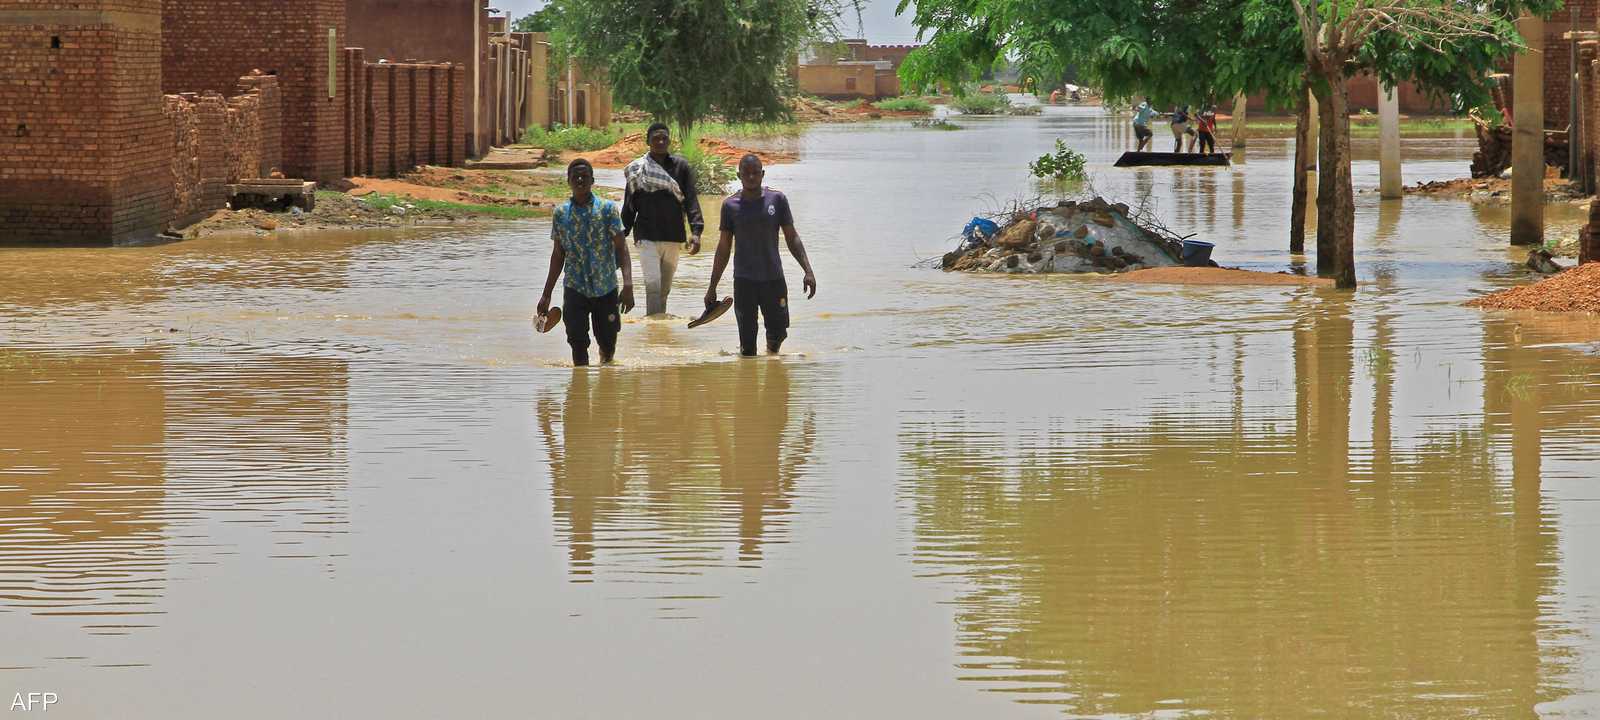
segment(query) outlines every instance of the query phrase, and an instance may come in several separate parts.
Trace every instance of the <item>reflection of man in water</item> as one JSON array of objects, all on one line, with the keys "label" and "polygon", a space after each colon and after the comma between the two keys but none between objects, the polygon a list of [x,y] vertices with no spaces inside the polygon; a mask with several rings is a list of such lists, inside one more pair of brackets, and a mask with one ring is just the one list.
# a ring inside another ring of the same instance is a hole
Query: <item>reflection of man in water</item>
[{"label": "reflection of man in water", "polygon": [[[786,435],[790,397],[790,381],[787,367],[780,362],[766,363],[741,363],[727,395],[732,398],[730,431],[726,426],[716,433],[721,480],[725,489],[736,494],[740,509],[739,528],[739,558],[743,561],[759,559],[764,533],[772,515],[786,515],[790,510],[794,481],[811,451],[812,430],[808,425],[792,436]],[[800,444],[790,453],[789,463],[783,462],[783,444],[787,437],[795,437]]]},{"label": "reflection of man in water", "polygon": [[[794,482],[811,452],[814,433],[809,417],[797,428],[789,428],[790,371],[782,362],[710,364],[623,375],[574,373],[563,401],[546,398],[537,407],[538,422],[549,454],[552,477],[552,504],[557,528],[567,536],[573,575],[592,574],[598,550],[625,545],[675,548],[658,557],[636,552],[614,558],[617,564],[648,565],[655,571],[684,560],[675,553],[697,544],[725,542],[736,528],[740,560],[760,558],[760,548],[789,511]],[[638,402],[642,398],[678,398],[678,402]],[[718,387],[717,393],[691,392],[690,388]]]},{"label": "reflection of man in water", "polygon": [[782,192],[761,186],[764,176],[761,160],[755,154],[747,154],[740,161],[738,172],[742,191],[725,199],[721,211],[721,231],[705,301],[708,309],[716,306],[718,285],[732,252],[734,265],[734,307],[739,329],[741,356],[756,355],[757,311],[765,323],[767,352],[777,354],[787,334],[789,315],[786,281],[778,248],[778,235],[781,228],[790,252],[804,271],[803,285],[807,298],[815,297],[816,280],[804,247],[796,230],[787,198]]},{"label": "reflection of man in water", "polygon": [[[564,407],[559,408],[551,401],[541,401],[538,408],[538,420],[549,454],[552,479],[552,500],[556,517],[566,517],[568,525],[570,560],[573,574],[586,575],[592,573],[596,516],[615,505],[623,490],[623,475],[619,460],[621,449],[620,404],[616,402],[615,376],[609,374],[593,375],[577,371],[568,386]],[[561,436],[557,444],[553,421],[561,419]]]}]

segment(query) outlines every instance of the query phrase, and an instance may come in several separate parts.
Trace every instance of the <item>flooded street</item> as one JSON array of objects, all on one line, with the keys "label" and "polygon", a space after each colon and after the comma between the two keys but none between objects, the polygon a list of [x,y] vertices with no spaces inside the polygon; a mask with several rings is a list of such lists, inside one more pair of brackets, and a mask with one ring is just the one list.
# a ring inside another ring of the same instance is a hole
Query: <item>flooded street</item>
[{"label": "flooded street", "polygon": [[[712,256],[684,257],[666,320],[627,319],[614,368],[573,370],[561,332],[537,336],[529,323],[549,258],[549,223],[200,240],[140,249],[0,249],[0,692],[55,691],[54,717],[655,717],[1569,717],[1600,716],[1600,318],[1479,311],[1460,302],[1528,279],[1506,242],[1509,210],[1432,197],[1379,202],[1375,139],[1355,139],[1359,292],[1293,287],[1148,287],[1070,276],[968,276],[915,267],[947,251],[969,217],[1039,193],[1025,167],[1060,137],[1089,156],[1098,193],[1136,206],[1146,197],[1169,226],[1216,243],[1219,263],[1272,271],[1305,265],[1288,254],[1289,140],[1252,138],[1247,163],[1229,168],[1110,168],[1132,131],[1095,109],[1049,108],[1042,118],[961,119],[958,133],[909,128],[905,122],[811,127],[798,142],[802,162],[768,168],[767,183],[788,193],[820,284],[814,301],[791,292],[793,323],[783,357],[740,360],[732,317],[693,331]],[[1474,140],[1406,138],[1406,183],[1465,176]],[[1586,220],[1581,206],[1550,207],[1548,236],[1568,237]],[[783,251],[792,289],[801,273]]]}]

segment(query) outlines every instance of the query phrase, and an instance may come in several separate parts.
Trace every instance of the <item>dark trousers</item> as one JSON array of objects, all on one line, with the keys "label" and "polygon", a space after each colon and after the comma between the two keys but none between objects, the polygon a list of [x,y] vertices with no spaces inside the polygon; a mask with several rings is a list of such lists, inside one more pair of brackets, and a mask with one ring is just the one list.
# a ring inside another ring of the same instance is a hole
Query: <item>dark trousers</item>
[{"label": "dark trousers", "polygon": [[618,293],[614,291],[601,297],[591,298],[571,288],[564,288],[564,303],[562,319],[575,366],[589,365],[588,349],[590,342],[589,331],[592,322],[596,342],[600,351],[602,361],[608,360],[613,356],[621,323]]},{"label": "dark trousers", "polygon": [[1215,142],[1213,134],[1209,132],[1201,131],[1198,137],[1199,151],[1206,154],[1215,153]]},{"label": "dark trousers", "polygon": [[766,328],[767,348],[770,352],[777,352],[786,338],[789,324],[789,311],[787,305],[787,289],[785,280],[755,281],[734,278],[734,306],[740,339],[741,355],[752,356],[756,354],[757,316],[758,309]]}]

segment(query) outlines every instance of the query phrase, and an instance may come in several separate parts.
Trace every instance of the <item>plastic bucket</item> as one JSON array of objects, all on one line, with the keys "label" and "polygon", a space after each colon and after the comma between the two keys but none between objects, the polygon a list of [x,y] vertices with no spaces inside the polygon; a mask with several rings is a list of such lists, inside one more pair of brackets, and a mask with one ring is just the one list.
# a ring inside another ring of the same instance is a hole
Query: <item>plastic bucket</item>
[{"label": "plastic bucket", "polygon": [[1215,247],[1213,243],[1195,240],[1184,240],[1182,246],[1182,261],[1185,266],[1196,267],[1205,267],[1210,265],[1210,258],[1212,251]]}]

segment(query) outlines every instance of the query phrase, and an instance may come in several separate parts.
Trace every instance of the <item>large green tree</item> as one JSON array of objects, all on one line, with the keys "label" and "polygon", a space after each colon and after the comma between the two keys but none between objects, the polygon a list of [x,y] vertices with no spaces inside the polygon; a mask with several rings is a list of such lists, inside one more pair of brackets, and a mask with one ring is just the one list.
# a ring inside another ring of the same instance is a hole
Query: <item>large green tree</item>
[{"label": "large green tree", "polygon": [[804,44],[827,33],[850,0],[554,0],[557,14],[557,42],[568,56],[606,68],[616,99],[676,123],[685,136],[696,122],[714,112],[731,121],[770,122],[788,118],[786,69]]},{"label": "large green tree", "polygon": [[550,3],[536,11],[518,18],[513,22],[512,31],[517,32],[537,32],[548,33],[554,30],[557,18],[557,11],[555,3]]},{"label": "large green tree", "polygon": [[[1361,72],[1374,72],[1385,84],[1411,79],[1425,90],[1469,108],[1488,103],[1487,75],[1520,47],[1511,21],[1521,12],[1547,13],[1560,6],[1557,0],[1160,0],[901,0],[900,12],[914,8],[913,20],[929,42],[902,65],[903,79],[913,86],[966,79],[1006,58],[1036,72],[1076,65],[1088,83],[1100,85],[1111,98],[1128,98],[1139,93],[1186,102],[1264,92],[1277,106],[1304,108],[1308,90],[1319,99],[1320,148],[1318,214],[1319,272],[1334,275],[1341,286],[1354,287],[1353,228],[1354,203],[1350,180],[1348,106],[1342,79]],[[1303,211],[1295,211],[1296,232],[1303,232]],[[1304,208],[1303,189],[1297,189],[1296,206]]]}]

